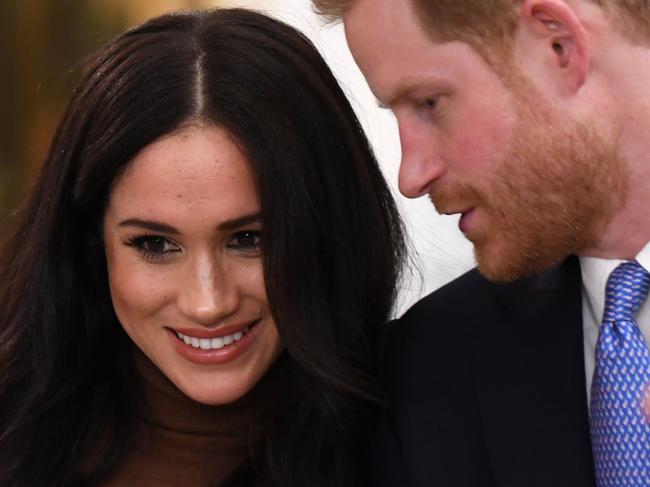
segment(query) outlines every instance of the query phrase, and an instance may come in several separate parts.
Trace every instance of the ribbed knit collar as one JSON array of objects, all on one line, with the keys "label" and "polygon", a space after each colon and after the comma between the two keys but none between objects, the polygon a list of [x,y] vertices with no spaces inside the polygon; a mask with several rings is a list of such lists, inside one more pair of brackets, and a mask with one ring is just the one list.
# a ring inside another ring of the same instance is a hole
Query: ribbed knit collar
[{"label": "ribbed knit collar", "polygon": [[254,388],[246,395],[233,403],[216,406],[206,405],[193,400],[181,391],[137,348],[134,353],[134,361],[142,386],[142,396],[144,401],[137,410],[144,421],[154,427],[182,434],[217,436],[229,439],[232,447],[245,447],[249,441],[252,426],[260,426],[260,422],[271,419],[274,408],[271,402],[277,399],[277,374],[273,366]]}]

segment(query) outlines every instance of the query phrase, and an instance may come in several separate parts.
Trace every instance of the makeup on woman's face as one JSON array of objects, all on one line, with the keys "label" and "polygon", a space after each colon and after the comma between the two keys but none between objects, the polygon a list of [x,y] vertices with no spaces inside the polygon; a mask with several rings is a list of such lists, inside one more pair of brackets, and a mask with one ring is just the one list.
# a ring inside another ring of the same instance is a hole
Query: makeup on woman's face
[{"label": "makeup on woman's face", "polygon": [[133,341],[181,391],[193,399],[206,404],[225,404],[235,401],[252,389],[280,354],[282,345],[269,308],[263,279],[260,205],[249,163],[226,131],[215,126],[193,125],[154,141],[139,152],[113,186],[104,218],[103,229],[112,302],[120,323]]}]

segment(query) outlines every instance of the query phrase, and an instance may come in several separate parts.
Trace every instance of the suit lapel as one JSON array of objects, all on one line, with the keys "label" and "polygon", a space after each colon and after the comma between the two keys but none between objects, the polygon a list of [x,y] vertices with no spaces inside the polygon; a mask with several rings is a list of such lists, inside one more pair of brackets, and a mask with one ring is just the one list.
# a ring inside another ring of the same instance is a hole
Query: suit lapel
[{"label": "suit lapel", "polygon": [[572,487],[593,486],[593,464],[590,446],[584,364],[579,262],[577,258],[572,258],[538,277],[500,286],[497,298],[504,310],[501,317],[485,325],[475,350],[477,393],[490,460],[497,485],[531,487],[537,486]]}]

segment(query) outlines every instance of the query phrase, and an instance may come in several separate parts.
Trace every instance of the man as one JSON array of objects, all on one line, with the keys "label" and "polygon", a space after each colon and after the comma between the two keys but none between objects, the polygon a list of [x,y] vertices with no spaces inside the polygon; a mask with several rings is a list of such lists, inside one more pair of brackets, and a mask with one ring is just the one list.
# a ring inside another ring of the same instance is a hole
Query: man
[{"label": "man", "polygon": [[644,305],[633,321],[650,281],[650,107],[650,0],[313,0],[320,12],[331,18],[342,18],[350,49],[380,104],[395,112],[403,148],[398,187],[408,198],[429,195],[438,212],[461,215],[459,227],[474,245],[478,268],[425,298],[388,329],[383,355],[383,377],[393,402],[391,413],[381,424],[377,439],[377,486],[475,486],[558,487],[650,485],[650,427],[640,411],[650,373],[647,339],[650,335],[650,305]]}]

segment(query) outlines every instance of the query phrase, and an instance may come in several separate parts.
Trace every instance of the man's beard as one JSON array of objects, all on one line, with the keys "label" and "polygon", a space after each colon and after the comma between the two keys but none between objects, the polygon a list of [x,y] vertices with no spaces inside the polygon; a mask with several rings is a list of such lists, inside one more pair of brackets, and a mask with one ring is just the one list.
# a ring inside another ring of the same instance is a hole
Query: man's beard
[{"label": "man's beard", "polygon": [[[509,148],[498,169],[485,175],[485,184],[471,185],[460,183],[444,190],[434,188],[430,195],[437,209],[457,207],[459,203],[479,209],[479,228],[467,235],[474,244],[474,251],[479,270],[484,276],[493,281],[508,281],[539,272],[571,255],[594,245],[615,213],[623,204],[627,187],[627,180],[624,162],[618,158],[614,138],[608,138],[599,133],[595,123],[569,122],[545,103],[528,101],[516,92],[518,118]],[[542,99],[528,84],[525,97]]]}]

